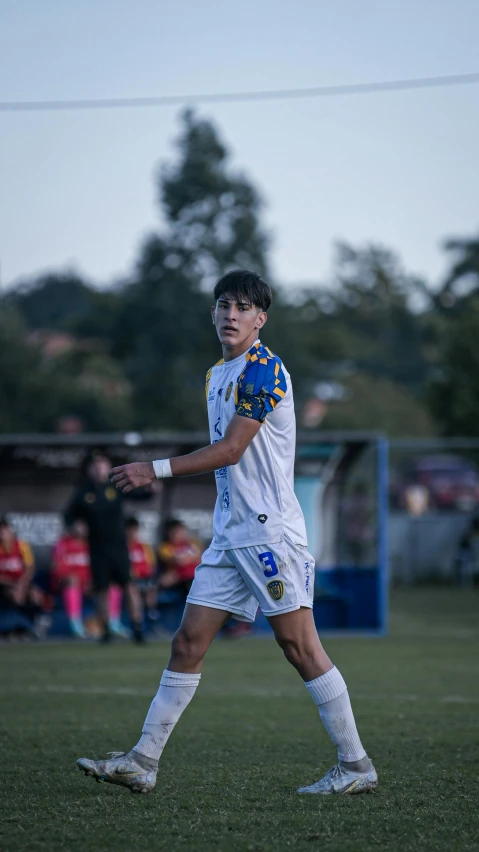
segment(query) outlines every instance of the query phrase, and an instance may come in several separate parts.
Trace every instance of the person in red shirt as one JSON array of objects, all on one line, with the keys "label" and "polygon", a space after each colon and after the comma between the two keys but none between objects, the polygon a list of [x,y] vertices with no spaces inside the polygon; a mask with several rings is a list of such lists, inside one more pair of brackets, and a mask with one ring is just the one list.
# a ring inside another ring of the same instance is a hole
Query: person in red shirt
[{"label": "person in red shirt", "polygon": [[139,593],[143,606],[146,607],[148,618],[153,621],[157,620],[156,602],[155,559],[154,552],[150,546],[140,541],[138,536],[139,530],[139,521],[134,517],[128,517],[125,522],[130,563],[131,578]]},{"label": "person in red shirt", "polygon": [[33,583],[35,565],[32,551],[29,544],[17,538],[13,529],[6,517],[0,519],[0,608],[4,610],[15,610],[25,617],[31,624],[34,633],[40,636],[41,631],[36,629],[41,620],[43,597],[41,591]]},{"label": "person in red shirt", "polygon": [[88,528],[84,520],[78,519],[71,524],[66,533],[56,544],[53,552],[52,569],[52,585],[54,591],[60,591],[69,622],[71,632],[79,638],[89,638],[82,621],[83,597],[90,589],[91,583],[90,560],[88,541]]},{"label": "person in red shirt", "polygon": [[198,542],[193,538],[184,524],[179,519],[168,519],[165,525],[164,540],[159,547],[159,556],[163,568],[159,582],[160,588],[176,588],[185,593],[185,600],[194,577],[196,567],[200,564],[202,551]]}]

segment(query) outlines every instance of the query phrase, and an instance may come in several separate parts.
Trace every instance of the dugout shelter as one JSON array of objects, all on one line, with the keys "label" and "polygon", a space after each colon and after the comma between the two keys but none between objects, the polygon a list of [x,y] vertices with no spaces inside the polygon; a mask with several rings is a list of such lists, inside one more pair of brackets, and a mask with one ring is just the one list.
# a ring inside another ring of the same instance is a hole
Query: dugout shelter
[{"label": "dugout shelter", "polygon": [[[387,620],[387,441],[378,434],[357,432],[299,432],[297,441],[295,489],[305,515],[310,550],[316,560],[314,613],[319,632],[355,631],[377,634],[385,633]],[[101,449],[110,457],[113,465],[134,461],[143,461],[185,454],[209,443],[208,433],[156,433],[4,435],[0,437],[0,515],[7,514],[19,537],[31,543],[39,574],[47,576],[52,549],[62,532],[62,513],[79,481],[83,461],[92,449]],[[205,544],[211,539],[216,488],[213,474],[197,477],[164,479],[151,499],[140,502],[125,500],[125,512],[139,517],[141,539],[154,546],[158,542],[162,523],[169,516],[180,517]],[[266,629],[267,621],[258,615],[256,629]]]}]

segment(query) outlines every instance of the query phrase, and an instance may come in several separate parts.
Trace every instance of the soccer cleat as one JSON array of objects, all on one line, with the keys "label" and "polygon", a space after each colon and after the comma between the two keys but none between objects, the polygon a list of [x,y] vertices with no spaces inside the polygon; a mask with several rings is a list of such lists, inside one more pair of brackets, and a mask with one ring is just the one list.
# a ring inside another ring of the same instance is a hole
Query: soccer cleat
[{"label": "soccer cleat", "polygon": [[372,765],[368,772],[359,773],[346,770],[339,765],[336,765],[322,778],[314,784],[300,788],[296,791],[300,794],[319,794],[323,795],[336,794],[356,794],[374,791],[378,783],[377,773]]},{"label": "soccer cleat", "polygon": [[39,640],[44,640],[48,633],[52,620],[51,616],[47,614],[41,614],[36,617],[33,623],[32,633],[35,638]]},{"label": "soccer cleat", "polygon": [[132,633],[130,637],[135,644],[146,644],[146,639],[143,632],[142,628],[137,625],[133,625]]},{"label": "soccer cleat", "polygon": [[133,793],[147,793],[152,791],[156,784],[156,772],[147,772],[135,762],[129,754],[121,752],[109,752],[111,759],[96,761],[84,758],[77,759],[77,764],[79,768],[85,775],[94,777],[99,782],[105,782],[128,787]]},{"label": "soccer cleat", "polygon": [[118,637],[122,638],[127,639],[131,638],[131,631],[123,625],[120,619],[110,619],[108,628],[111,634]]},{"label": "soccer cleat", "polygon": [[89,638],[89,635],[85,629],[80,619],[76,618],[70,620],[70,629],[72,633],[76,638],[85,639]]}]

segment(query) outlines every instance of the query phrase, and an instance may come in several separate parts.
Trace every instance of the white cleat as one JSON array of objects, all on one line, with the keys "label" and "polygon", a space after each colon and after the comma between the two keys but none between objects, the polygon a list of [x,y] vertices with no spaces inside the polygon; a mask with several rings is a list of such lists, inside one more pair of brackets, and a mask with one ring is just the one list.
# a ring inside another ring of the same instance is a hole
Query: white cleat
[{"label": "white cleat", "polygon": [[339,765],[335,765],[323,778],[311,785],[300,788],[296,791],[300,794],[318,794],[322,795],[339,794],[356,794],[374,791],[378,784],[377,774],[373,766],[368,772],[359,773],[346,770]]},{"label": "white cleat", "polygon": [[78,768],[85,773],[85,775],[94,777],[99,782],[106,782],[127,787],[134,793],[147,793],[152,791],[156,784],[156,772],[147,772],[135,762],[129,754],[121,752],[108,752],[113,756],[109,759],[96,761],[84,758],[77,759]]}]

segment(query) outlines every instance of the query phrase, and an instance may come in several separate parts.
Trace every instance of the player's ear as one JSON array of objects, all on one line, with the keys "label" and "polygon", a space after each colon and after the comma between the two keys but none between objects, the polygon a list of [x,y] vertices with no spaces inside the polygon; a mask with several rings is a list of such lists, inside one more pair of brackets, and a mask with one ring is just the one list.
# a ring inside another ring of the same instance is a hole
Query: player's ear
[{"label": "player's ear", "polygon": [[264,311],[262,311],[258,314],[257,319],[255,324],[255,328],[259,330],[264,326],[267,321],[267,313]]},{"label": "player's ear", "polygon": [[215,324],[215,316],[216,306],[212,306],[211,309],[211,313],[213,324]]}]

